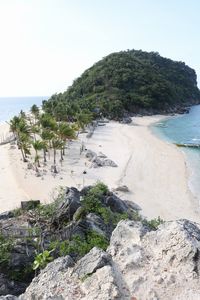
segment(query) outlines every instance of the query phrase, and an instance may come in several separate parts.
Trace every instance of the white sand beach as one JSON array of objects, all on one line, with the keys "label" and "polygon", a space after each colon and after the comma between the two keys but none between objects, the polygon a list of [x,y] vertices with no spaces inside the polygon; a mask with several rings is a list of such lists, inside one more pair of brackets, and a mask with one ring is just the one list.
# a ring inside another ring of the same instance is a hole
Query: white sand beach
[{"label": "white sand beach", "polygon": [[[54,193],[54,189],[59,186],[76,186],[78,189],[86,185],[95,183],[99,180],[107,184],[109,188],[113,189],[120,185],[125,185],[129,188],[130,192],[126,193],[119,192],[119,196],[123,199],[130,200],[138,204],[142,209],[141,213],[150,219],[159,216],[166,220],[185,218],[195,221],[199,221],[200,214],[196,199],[192,195],[188,187],[188,171],[186,166],[184,154],[175,146],[161,140],[152,134],[149,125],[157,121],[161,120],[164,116],[153,116],[149,117],[138,117],[133,119],[133,124],[127,125],[114,122],[107,123],[106,126],[101,126],[97,127],[92,137],[87,140],[84,134],[79,136],[79,140],[70,143],[62,166],[58,162],[59,172],[55,177],[50,170],[50,165],[41,169],[42,176],[38,177],[35,176],[35,170],[27,170],[27,163],[22,163],[20,151],[17,148],[11,149],[10,145],[0,146],[1,167],[0,174],[0,212],[20,206],[20,201],[30,199],[38,199],[45,203],[52,201]],[[119,167],[110,167],[90,168],[91,164],[85,156],[85,151],[80,156],[80,150],[81,140],[84,140],[85,147],[96,152],[102,152],[116,163]],[[0,132],[5,130],[5,126],[0,126]],[[86,170],[86,174],[82,173]]]}]

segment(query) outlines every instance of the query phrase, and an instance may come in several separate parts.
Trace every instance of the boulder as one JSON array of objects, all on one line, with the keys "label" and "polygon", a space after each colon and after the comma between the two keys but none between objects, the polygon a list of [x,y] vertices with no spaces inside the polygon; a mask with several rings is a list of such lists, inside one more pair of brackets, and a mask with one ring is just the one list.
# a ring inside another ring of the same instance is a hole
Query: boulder
[{"label": "boulder", "polygon": [[6,220],[10,218],[13,218],[14,217],[14,213],[11,211],[7,211],[0,214],[0,220]]},{"label": "boulder", "polygon": [[32,244],[31,242],[26,242],[22,240],[17,240],[13,247],[11,254],[9,265],[9,268],[13,270],[21,272],[20,271],[21,269],[28,268],[28,266],[31,267],[35,256],[35,248]]},{"label": "boulder", "polygon": [[131,117],[124,117],[120,122],[120,123],[125,124],[130,124],[132,121]]},{"label": "boulder", "polygon": [[99,152],[98,155],[98,157],[103,158],[107,158],[107,156],[101,152]]},{"label": "boulder", "polygon": [[124,200],[124,202],[127,206],[129,209],[136,211],[138,211],[142,209],[139,205],[132,201],[126,200]]},{"label": "boulder", "polygon": [[95,272],[99,269],[107,265],[110,265],[111,261],[111,259],[109,255],[104,251],[96,247],[94,247],[91,251],[78,261],[74,268],[73,273],[77,274],[78,278],[83,278],[88,275],[90,275]]},{"label": "boulder", "polygon": [[93,151],[88,149],[85,155],[86,159],[87,157],[89,161],[90,161],[98,155]]},{"label": "boulder", "polygon": [[104,222],[100,217],[93,213],[89,213],[86,217],[86,220],[87,228],[90,230],[97,232],[97,233],[106,237],[110,237],[110,231],[108,227],[109,226],[106,226]]},{"label": "boulder", "polygon": [[[25,288],[26,288],[26,284],[18,282],[18,281],[11,280],[7,278],[5,274],[1,273],[0,274],[0,296],[6,296],[7,294],[7,298],[1,298],[4,299],[12,299],[14,300],[16,298],[10,298],[15,296],[11,296],[11,295],[18,295],[24,292]],[[10,294],[11,294],[10,296],[9,295]]]},{"label": "boulder", "polygon": [[21,208],[24,210],[28,210],[35,209],[39,204],[40,206],[40,200],[30,200],[28,201],[21,201]]},{"label": "boulder", "polygon": [[128,207],[125,202],[115,195],[113,194],[105,198],[105,205],[109,207],[110,207],[110,209],[114,212],[120,213],[124,213],[127,212],[128,208]]},{"label": "boulder", "polygon": [[110,159],[104,159],[103,164],[103,166],[116,167],[117,167],[117,164],[113,161]]},{"label": "boulder", "polygon": [[84,300],[109,300],[107,299],[114,300],[120,300],[129,299],[134,300],[129,297],[126,298],[122,295],[125,294],[125,290],[123,293],[120,290],[120,282],[121,278],[117,278],[114,268],[109,265],[107,265],[97,270],[96,272],[89,276],[84,280],[82,284],[82,288],[86,295],[83,299]]},{"label": "boulder", "polygon": [[108,251],[112,256],[113,262],[116,267],[116,272],[123,274],[124,288],[128,288],[130,295],[138,299],[148,300],[151,299],[174,300],[179,299],[183,300],[192,299],[194,300],[200,298],[200,279],[199,275],[200,269],[200,225],[186,220],[178,220],[180,221],[167,222],[159,226],[158,231],[149,231],[140,222],[126,221],[121,221],[113,232]]},{"label": "boulder", "polygon": [[116,191],[125,192],[129,192],[129,188],[125,185],[120,185],[122,186],[118,186],[115,190]]},{"label": "boulder", "polygon": [[48,264],[46,268],[40,272],[38,276],[34,278],[32,282],[24,294],[20,296],[20,300],[46,299],[50,300],[69,300],[82,299],[83,294],[81,291],[76,278],[71,278],[71,268],[73,265],[73,261],[69,256],[59,258]]},{"label": "boulder", "polygon": [[113,161],[110,159],[105,158],[101,158],[97,156],[98,157],[94,157],[92,160],[92,167],[94,168],[107,166],[112,167],[117,167],[117,164]]},{"label": "boulder", "polygon": [[65,194],[64,198],[60,203],[57,208],[54,216],[52,219],[52,224],[56,226],[60,226],[58,225],[61,224],[65,221],[67,222],[73,219],[73,216],[77,209],[81,206],[80,199],[80,193],[76,188],[72,187],[71,188],[67,188]]}]

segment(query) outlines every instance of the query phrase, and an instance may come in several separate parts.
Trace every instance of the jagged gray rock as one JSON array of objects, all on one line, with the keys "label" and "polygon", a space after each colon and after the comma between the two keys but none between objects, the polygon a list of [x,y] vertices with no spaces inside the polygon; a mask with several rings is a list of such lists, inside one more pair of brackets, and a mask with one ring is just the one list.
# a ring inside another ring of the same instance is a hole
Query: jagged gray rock
[{"label": "jagged gray rock", "polygon": [[106,226],[103,220],[97,215],[93,213],[89,213],[86,217],[87,228],[92,231],[94,231],[101,235],[106,236],[108,237],[110,233],[108,226]]},{"label": "jagged gray rock", "polygon": [[[153,300],[195,300],[200,299],[200,225],[186,220],[167,222],[159,226],[158,230],[154,231],[150,231],[148,227],[139,222],[129,221],[121,221],[113,232],[107,253],[101,250],[94,248],[73,267],[60,269],[56,267],[56,261],[51,263],[39,276],[35,278],[21,300],[46,299],[50,299],[55,296],[68,300],[76,299],[89,300],[128,300],[132,299]],[[32,298],[35,294],[39,298]]]},{"label": "jagged gray rock", "polygon": [[117,164],[113,161],[110,159],[105,158],[101,158],[97,156],[93,158],[92,161],[92,167],[95,168],[107,166],[112,167],[117,167]]},{"label": "jagged gray rock", "polygon": [[64,199],[61,202],[56,210],[55,216],[54,216],[51,223],[57,226],[63,222],[64,221],[69,221],[73,219],[73,216],[77,209],[81,206],[80,199],[80,193],[76,188],[72,187],[70,188],[66,188],[66,191]]},{"label": "jagged gray rock", "polygon": [[111,259],[109,255],[104,251],[95,247],[91,250],[91,251],[78,261],[75,267],[74,268],[73,272],[76,273],[79,279],[84,278],[85,276],[93,274],[95,271],[105,266],[110,264]]},{"label": "jagged gray rock", "polygon": [[48,300],[52,299],[56,300],[74,300],[81,299],[85,295],[80,288],[79,283],[76,277],[71,275],[72,271],[71,267],[72,267],[73,263],[72,259],[68,256],[59,258],[53,262],[48,264],[46,268],[40,272],[38,276],[34,278],[30,286],[26,290],[25,294],[21,295],[19,299],[22,300]]}]

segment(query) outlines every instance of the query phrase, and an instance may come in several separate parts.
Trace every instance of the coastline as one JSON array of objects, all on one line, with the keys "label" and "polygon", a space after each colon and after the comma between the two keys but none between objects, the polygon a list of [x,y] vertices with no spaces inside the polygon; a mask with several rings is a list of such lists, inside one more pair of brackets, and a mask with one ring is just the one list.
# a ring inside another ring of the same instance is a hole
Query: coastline
[{"label": "coastline", "polygon": [[[118,192],[119,196],[125,200],[133,201],[141,207],[141,213],[149,219],[158,217],[159,216],[165,220],[173,220],[182,218],[186,218],[194,221],[198,221],[200,215],[197,203],[188,186],[188,170],[186,164],[184,155],[181,150],[175,146],[164,141],[151,132],[150,126],[166,117],[166,116],[137,117],[133,118],[133,124],[127,125],[118,123],[113,121],[103,126],[97,127],[93,135],[90,139],[86,139],[85,135],[81,135],[78,141],[72,142],[67,151],[67,155],[58,175],[53,176],[49,169],[42,177],[36,177],[34,171],[27,170],[27,165],[22,162],[18,149],[10,149],[10,145],[0,146],[0,154],[3,158],[3,169],[1,165],[0,181],[4,182],[4,186],[0,193],[0,212],[18,207],[22,200],[34,199],[38,199],[43,203],[47,203],[52,201],[54,197],[54,189],[59,186],[74,186],[78,188],[101,181],[108,185],[110,189],[114,189],[118,186],[125,185],[130,189],[128,193],[122,192]],[[80,156],[80,150],[81,140],[84,140],[86,148],[96,152],[102,152],[119,166],[117,168],[111,167],[91,168],[90,163],[83,152]],[[2,131],[2,124],[0,128]]]}]

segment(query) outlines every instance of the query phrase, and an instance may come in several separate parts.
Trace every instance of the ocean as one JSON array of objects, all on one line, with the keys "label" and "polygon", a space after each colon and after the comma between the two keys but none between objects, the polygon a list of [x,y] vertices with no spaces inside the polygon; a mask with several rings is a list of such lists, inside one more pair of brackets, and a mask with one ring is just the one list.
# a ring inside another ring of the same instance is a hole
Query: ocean
[{"label": "ocean", "polygon": [[[188,114],[181,115],[168,118],[163,121],[154,124],[151,128],[153,133],[159,137],[171,143],[190,144],[200,144],[200,105],[196,105],[191,108]],[[185,154],[186,160],[187,165],[189,170],[189,180],[188,184],[190,189],[195,197],[200,201],[200,148],[178,148]]]},{"label": "ocean", "polygon": [[18,115],[21,110],[26,111],[24,112],[29,111],[30,107],[34,104],[38,105],[36,106],[41,106],[42,102],[42,100],[45,100],[49,98],[48,96],[39,96],[37,97],[0,97],[0,123],[5,121],[9,121],[13,116]]}]

